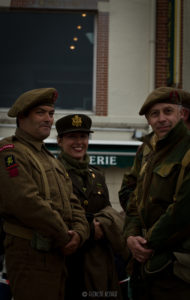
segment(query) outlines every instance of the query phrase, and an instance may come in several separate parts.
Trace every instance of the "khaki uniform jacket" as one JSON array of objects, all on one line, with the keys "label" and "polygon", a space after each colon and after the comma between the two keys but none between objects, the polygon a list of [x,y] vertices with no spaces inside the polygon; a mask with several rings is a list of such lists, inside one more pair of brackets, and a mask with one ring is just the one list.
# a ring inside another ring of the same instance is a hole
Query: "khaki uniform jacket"
[{"label": "khaki uniform jacket", "polygon": [[133,184],[135,184],[135,175],[137,187],[131,193],[126,211],[127,215],[125,229],[125,237],[141,235],[145,237],[148,241],[149,248],[154,249],[154,257],[159,257],[159,261],[155,260],[155,268],[160,268],[162,264],[166,263],[172,256],[172,252],[181,248],[183,242],[187,239],[190,226],[190,203],[189,199],[190,191],[190,161],[186,168],[183,181],[177,195],[175,195],[176,185],[181,166],[181,162],[185,154],[190,148],[190,135],[181,120],[168,134],[165,138],[157,142],[155,149],[151,146],[150,140],[152,135],[146,137],[143,145],[137,155],[132,171],[132,178],[130,174],[126,175],[126,180],[128,176],[129,183],[133,177]]},{"label": "khaki uniform jacket", "polygon": [[[22,226],[49,238],[53,241],[55,246],[63,246],[69,241],[68,230],[72,229],[79,233],[82,243],[88,238],[89,232],[89,227],[85,217],[85,213],[81,206],[79,201],[72,191],[72,184],[66,171],[46,148],[42,142],[36,140],[18,128],[15,135],[11,137],[3,139],[0,143],[0,214],[10,223]],[[41,171],[36,163],[27,151],[23,151],[22,144],[29,148],[41,163],[45,171],[48,180],[50,192],[50,199],[45,201],[44,184]]]}]

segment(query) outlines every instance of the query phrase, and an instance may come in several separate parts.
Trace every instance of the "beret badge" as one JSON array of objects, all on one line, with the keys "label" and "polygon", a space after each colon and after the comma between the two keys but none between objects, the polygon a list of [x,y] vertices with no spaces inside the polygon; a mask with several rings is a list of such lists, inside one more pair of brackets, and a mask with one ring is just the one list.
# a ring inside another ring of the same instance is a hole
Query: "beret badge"
[{"label": "beret badge", "polygon": [[178,103],[179,102],[180,104],[180,97],[177,91],[176,90],[172,91],[171,90],[169,97],[172,103],[173,102],[176,103],[174,102]]},{"label": "beret badge", "polygon": [[56,90],[53,94],[53,100],[55,103],[58,97],[58,92]]}]

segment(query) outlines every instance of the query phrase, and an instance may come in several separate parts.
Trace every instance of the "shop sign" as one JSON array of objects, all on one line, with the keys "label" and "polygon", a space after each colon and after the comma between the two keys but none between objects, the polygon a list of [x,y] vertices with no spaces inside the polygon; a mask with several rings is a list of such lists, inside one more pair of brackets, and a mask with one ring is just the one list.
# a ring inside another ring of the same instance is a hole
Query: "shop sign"
[{"label": "shop sign", "polygon": [[91,165],[106,166],[117,166],[118,162],[117,164],[117,156],[111,155],[89,155],[90,157],[90,163]]}]

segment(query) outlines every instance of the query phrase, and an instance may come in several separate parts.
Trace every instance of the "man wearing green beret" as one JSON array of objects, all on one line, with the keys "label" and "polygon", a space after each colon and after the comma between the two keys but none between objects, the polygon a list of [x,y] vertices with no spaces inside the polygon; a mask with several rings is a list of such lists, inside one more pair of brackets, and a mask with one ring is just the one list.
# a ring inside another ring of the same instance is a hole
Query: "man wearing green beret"
[{"label": "man wearing green beret", "polygon": [[[123,177],[121,188],[119,191],[119,197],[120,203],[123,209],[125,210],[127,201],[131,192],[136,184],[136,176],[133,171],[132,180],[129,180],[129,172],[126,172]],[[186,127],[190,130],[190,93],[184,90],[180,89],[174,89],[177,90],[180,95],[182,103],[182,118]],[[141,147],[140,146],[139,152],[142,152],[140,151]],[[170,90],[171,92],[171,88],[167,88]],[[143,157],[143,153],[141,153],[142,155]],[[160,89],[159,87],[158,91]],[[133,169],[134,171],[134,166]]]},{"label": "man wearing green beret", "polygon": [[184,123],[189,130],[190,130],[190,93],[186,91],[182,91],[182,99],[183,113],[183,117]]},{"label": "man wearing green beret", "polygon": [[89,235],[89,227],[83,210],[77,197],[73,194],[71,182],[67,173],[45,146],[43,140],[49,136],[54,117],[54,106],[57,96],[57,91],[53,88],[43,88],[28,91],[21,95],[9,110],[8,116],[17,118],[17,128],[14,136],[3,139],[0,143],[0,213],[4,220],[5,239],[4,244],[7,273],[14,300],[64,300],[65,282],[67,271],[65,265],[65,256],[73,253],[82,245]]},{"label": "man wearing green beret", "polygon": [[125,181],[122,186],[126,185],[128,190],[123,193],[120,190],[120,199],[126,212],[126,224],[124,230],[124,234],[126,238],[127,247],[130,251],[130,261],[128,267],[128,271],[131,278],[131,284],[133,295],[133,300],[145,299],[156,300],[161,299],[165,300],[186,299],[190,299],[190,244],[189,240],[190,226],[190,203],[189,199],[190,191],[190,175],[189,171],[190,165],[190,135],[183,121],[183,117],[182,100],[184,96],[181,90],[168,87],[162,87],[155,90],[148,96],[139,113],[145,116],[153,131],[148,135],[144,137],[142,145],[137,152],[133,166],[130,172],[125,174]]}]

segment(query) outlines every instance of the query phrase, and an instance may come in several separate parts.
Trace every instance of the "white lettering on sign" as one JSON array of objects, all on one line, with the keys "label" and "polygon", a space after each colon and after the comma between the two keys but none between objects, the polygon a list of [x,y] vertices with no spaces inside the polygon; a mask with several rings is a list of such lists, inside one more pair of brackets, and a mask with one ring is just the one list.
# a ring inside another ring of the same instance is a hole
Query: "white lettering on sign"
[{"label": "white lettering on sign", "polygon": [[104,165],[104,156],[97,156],[97,164],[100,165]]},{"label": "white lettering on sign", "polygon": [[116,156],[110,156],[110,165],[117,165],[116,158]]},{"label": "white lettering on sign", "polygon": [[95,165],[96,163],[96,156],[90,156],[90,163],[91,165]]},{"label": "white lettering on sign", "polygon": [[117,157],[115,156],[106,156],[96,155],[98,156],[94,155],[90,155],[90,164],[93,165],[105,165],[116,166],[117,164]]}]

